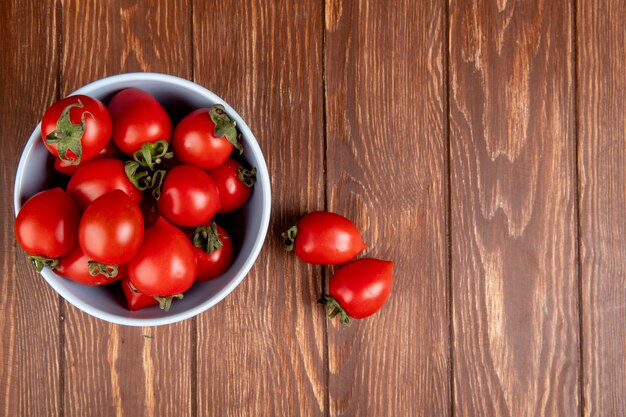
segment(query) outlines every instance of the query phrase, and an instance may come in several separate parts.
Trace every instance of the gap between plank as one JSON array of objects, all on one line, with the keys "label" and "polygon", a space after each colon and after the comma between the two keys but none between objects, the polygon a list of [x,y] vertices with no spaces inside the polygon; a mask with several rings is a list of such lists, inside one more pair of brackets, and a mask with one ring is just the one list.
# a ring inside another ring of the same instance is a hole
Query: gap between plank
[{"label": "gap between plank", "polygon": [[452,236],[451,232],[452,212],[452,189],[451,158],[450,97],[450,42],[449,38],[450,34],[450,23],[449,0],[443,0],[443,7],[444,11],[443,18],[443,25],[444,31],[443,42],[444,78],[445,125],[446,129],[445,134],[447,161],[446,159],[447,183],[447,219],[445,228],[447,237],[448,255],[448,321],[448,349],[449,371],[449,390],[450,412],[451,417],[455,417],[455,405],[454,400],[455,396],[454,373],[454,329],[453,306],[453,284],[452,261]]},{"label": "gap between plank", "polygon": [[575,191],[577,234],[576,258],[577,260],[578,295],[577,299],[578,307],[578,346],[579,350],[578,365],[578,387],[580,416],[583,417],[585,408],[584,388],[584,371],[583,332],[583,301],[582,266],[581,251],[582,243],[581,238],[582,234],[581,217],[580,184],[580,179],[579,158],[580,152],[579,129],[579,109],[578,76],[579,72],[578,63],[578,54],[577,7],[577,0],[572,0],[572,14],[571,23],[572,39],[573,79],[574,115],[574,127],[575,153],[574,157],[575,175]]}]

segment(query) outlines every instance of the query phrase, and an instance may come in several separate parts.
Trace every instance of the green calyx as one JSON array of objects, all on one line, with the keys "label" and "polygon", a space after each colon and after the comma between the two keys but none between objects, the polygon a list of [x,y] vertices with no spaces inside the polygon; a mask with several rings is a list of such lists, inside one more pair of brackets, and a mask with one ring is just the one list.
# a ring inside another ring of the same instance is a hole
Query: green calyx
[{"label": "green calyx", "polygon": [[255,176],[256,172],[256,168],[254,167],[249,170],[240,165],[238,168],[238,177],[248,188],[252,188],[255,183],[256,179]]},{"label": "green calyx", "polygon": [[158,200],[160,196],[161,187],[166,174],[166,170],[157,170],[155,166],[162,163],[164,159],[169,159],[173,157],[173,153],[168,151],[169,143],[163,140],[152,143],[144,143],[140,150],[136,151],[133,156],[133,160],[126,161],[125,170],[126,175],[136,188],[143,191],[144,190],[150,189],[155,199]]},{"label": "green calyx", "polygon": [[45,140],[48,145],[57,145],[57,151],[60,159],[73,165],[78,165],[82,159],[82,139],[85,129],[85,117],[87,114],[94,117],[90,112],[83,112],[81,116],[81,124],[73,124],[70,119],[70,112],[73,107],[81,108],[85,107],[79,99],[78,102],[67,106],[63,111],[56,124],[56,129],[47,135]]},{"label": "green calyx", "polygon": [[293,226],[290,228],[285,232],[280,235],[283,237],[283,246],[286,251],[291,251],[294,249],[295,241],[296,236],[298,231],[297,226]]},{"label": "green calyx", "polygon": [[51,269],[55,269],[59,266],[60,258],[50,258],[42,256],[31,255],[27,255],[27,260],[35,265],[38,272],[41,272],[44,267],[47,267]]},{"label": "green calyx", "polygon": [[108,278],[113,278],[117,277],[118,273],[118,265],[114,264],[107,264],[99,263],[95,261],[88,261],[89,268],[89,272],[91,276],[103,275]]},{"label": "green calyx", "polygon": [[202,249],[207,253],[210,254],[224,246],[220,238],[224,239],[226,237],[222,235],[217,231],[217,225],[214,221],[208,226],[197,226],[192,237],[192,241],[193,245]]},{"label": "green calyx", "polygon": [[331,320],[332,319],[339,314],[341,323],[345,326],[351,325],[351,319],[343,307],[332,297],[325,295],[320,301],[320,303],[325,305],[325,309],[330,312],[328,316]]},{"label": "green calyx", "polygon": [[155,169],[154,164],[160,164],[165,159],[171,159],[173,156],[173,152],[168,152],[169,145],[167,141],[161,140],[154,143],[144,143],[138,151],[133,154],[134,159],[140,166],[145,167],[152,171]]},{"label": "green calyx", "polygon": [[158,296],[154,296],[154,300],[155,298],[159,303],[159,305],[162,310],[169,311],[171,307],[172,302],[174,298],[179,299],[183,299],[183,294],[177,294],[175,295],[162,297]]},{"label": "green calyx", "polygon": [[209,115],[214,124],[214,133],[215,137],[220,138],[224,137],[238,150],[240,154],[243,153],[243,147],[238,139],[238,135],[236,127],[236,122],[233,120],[226,114],[224,106],[220,104],[216,104],[209,108]]}]

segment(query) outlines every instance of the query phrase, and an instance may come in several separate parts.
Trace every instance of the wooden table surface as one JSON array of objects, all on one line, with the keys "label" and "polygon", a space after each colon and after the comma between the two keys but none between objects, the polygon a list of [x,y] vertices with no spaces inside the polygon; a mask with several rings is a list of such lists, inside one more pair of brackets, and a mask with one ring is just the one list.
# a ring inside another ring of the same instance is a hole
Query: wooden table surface
[{"label": "wooden table surface", "polygon": [[[309,0],[285,1],[113,0],[4,1],[0,14],[2,152],[0,178],[5,194],[1,201],[0,354],[0,415],[5,416],[509,416],[626,416],[626,193],[626,70],[626,1],[613,1]],[[153,328],[134,328],[112,325],[86,315],[59,297],[25,260],[13,237],[13,183],[20,151],[48,105],[85,84],[105,76],[132,71],[163,72],[192,80],[219,94],[247,120],[265,153],[273,189],[272,217],[266,243],[252,271],[233,293],[209,311],[179,324]],[[332,269],[305,264],[282,252],[280,235],[301,213],[324,208],[353,218],[369,246],[363,255],[395,260],[394,291],[380,314],[346,328],[328,319],[316,301]]]}]

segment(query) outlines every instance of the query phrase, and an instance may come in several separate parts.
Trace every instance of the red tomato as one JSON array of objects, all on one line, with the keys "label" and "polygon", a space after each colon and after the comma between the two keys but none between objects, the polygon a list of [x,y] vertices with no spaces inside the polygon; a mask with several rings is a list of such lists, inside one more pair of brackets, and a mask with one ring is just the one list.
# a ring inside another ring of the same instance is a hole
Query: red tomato
[{"label": "red tomato", "polygon": [[218,188],[220,200],[220,207],[219,212],[222,213],[233,211],[243,206],[249,198],[255,181],[254,176],[257,169],[248,170],[233,159],[227,159],[225,162],[209,171],[209,173],[215,182]]},{"label": "red tomato", "polygon": [[98,286],[108,284],[116,281],[127,275],[127,265],[119,265],[117,270],[109,270],[108,273],[97,273],[93,276],[90,272],[90,260],[83,252],[78,245],[73,250],[61,258],[58,266],[54,272],[66,278],[81,284],[92,286]]},{"label": "red tomato", "polygon": [[89,160],[84,160],[80,163],[76,165],[72,165],[71,162],[64,161],[58,158],[55,158],[54,166],[57,171],[69,176],[72,176],[79,168],[83,166],[87,163],[96,159],[107,158],[118,158],[121,156],[121,152],[119,150],[111,140],[96,156]]},{"label": "red tomato", "polygon": [[330,313],[331,318],[341,312],[341,321],[345,324],[349,323],[349,317],[360,319],[370,316],[378,311],[388,299],[392,288],[392,280],[393,262],[367,258],[358,260],[339,269],[329,281],[329,291],[330,297],[326,297],[326,306],[334,310]]},{"label": "red tomato", "polygon": [[305,262],[313,264],[328,264],[333,265],[345,263],[353,259],[365,248],[365,244],[356,226],[348,219],[340,215],[330,212],[318,211],[305,214],[296,225],[283,234],[285,241],[285,249],[289,251],[294,249],[297,256]]},{"label": "red tomato", "polygon": [[157,301],[154,297],[143,294],[133,287],[128,277],[123,278],[121,282],[123,291],[127,301],[129,311],[135,311],[155,305],[159,305],[159,301]]},{"label": "red tomato", "polygon": [[167,113],[158,101],[151,94],[136,88],[127,88],[115,94],[111,100],[108,107],[112,122],[112,139],[120,150],[124,153],[131,156],[145,143],[154,143],[160,140],[170,141],[172,130],[171,122]]},{"label": "red tomato", "polygon": [[139,250],[128,266],[128,275],[133,286],[142,293],[149,296],[155,296],[160,298],[161,308],[168,310],[173,296],[182,297],[182,293],[189,289],[194,282],[197,272],[197,267],[193,247],[183,232],[160,217],[155,224],[146,230],[143,242]]},{"label": "red tomato", "polygon": [[124,168],[124,162],[118,159],[104,158],[90,161],[80,168],[72,177],[67,186],[67,192],[79,205],[83,210],[97,198],[114,190],[120,190],[127,194],[136,204],[141,204],[143,192],[135,187],[130,181],[126,175]]},{"label": "red tomato", "polygon": [[203,169],[211,169],[223,163],[229,156],[235,146],[241,153],[242,148],[237,138],[237,133],[235,122],[225,113],[223,105],[215,105],[210,108],[199,109],[191,113],[181,120],[175,129],[172,144],[175,156],[183,163],[193,165]]},{"label": "red tomato", "polygon": [[144,224],[141,211],[135,202],[121,190],[115,190],[99,197],[90,204],[85,211],[80,222],[78,235],[81,249],[91,259],[99,263],[107,265],[118,265],[128,263],[138,250],[142,242],[144,233]]},{"label": "red tomato", "polygon": [[60,188],[56,188],[42,191],[29,199],[20,210],[15,221],[14,230],[17,241],[26,253],[32,256],[39,271],[45,266],[55,267],[56,262],[51,258],[58,258],[70,252],[77,244],[77,238],[80,215],[80,210],[74,201]]},{"label": "red tomato", "polygon": [[76,95],[59,100],[46,111],[42,119],[41,128],[43,142],[47,149],[56,157],[68,163],[75,165],[94,157],[106,146],[110,139],[112,126],[109,114],[105,106],[97,99],[82,95]]},{"label": "red tomato", "polygon": [[170,170],[166,176],[161,189],[161,194],[157,204],[160,214],[172,223],[181,226],[194,226],[206,223],[213,217],[220,207],[219,193],[214,181],[207,173],[196,167],[185,165],[179,165]]},{"label": "red tomato", "polygon": [[232,240],[226,231],[214,222],[213,223],[197,227],[192,238],[196,260],[198,266],[197,281],[207,281],[219,277],[227,270],[230,265],[232,260],[233,250]]}]

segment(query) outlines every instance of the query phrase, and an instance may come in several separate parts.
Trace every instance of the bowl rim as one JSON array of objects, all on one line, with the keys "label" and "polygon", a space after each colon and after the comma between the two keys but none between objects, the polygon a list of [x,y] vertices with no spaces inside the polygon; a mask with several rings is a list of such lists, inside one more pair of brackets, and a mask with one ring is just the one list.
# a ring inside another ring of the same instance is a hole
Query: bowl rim
[{"label": "bowl rim", "polygon": [[[261,193],[262,197],[260,233],[256,237],[250,254],[234,278],[221,290],[212,297],[192,308],[162,317],[150,318],[135,318],[121,316],[107,312],[86,303],[72,293],[67,291],[60,285],[50,269],[44,268],[40,273],[51,287],[66,300],[71,304],[88,314],[111,323],[137,327],[146,326],[157,326],[175,323],[191,318],[207,310],[221,301],[236,288],[247,275],[255,262],[261,250],[268,231],[271,207],[271,188],[267,166],[263,154],[256,138],[244,120],[232,107],[216,94],[194,82],[172,75],[150,72],[132,72],[109,76],[92,82],[81,87],[68,95],[87,94],[99,88],[126,81],[159,81],[192,90],[212,102],[223,104],[228,114],[236,120],[238,128],[246,140],[246,149],[254,154],[257,159],[257,181],[255,185]],[[41,135],[41,123],[39,123],[31,134],[21,154],[14,183],[14,211],[16,217],[21,207],[18,185],[23,182],[26,162],[30,153]]]}]

